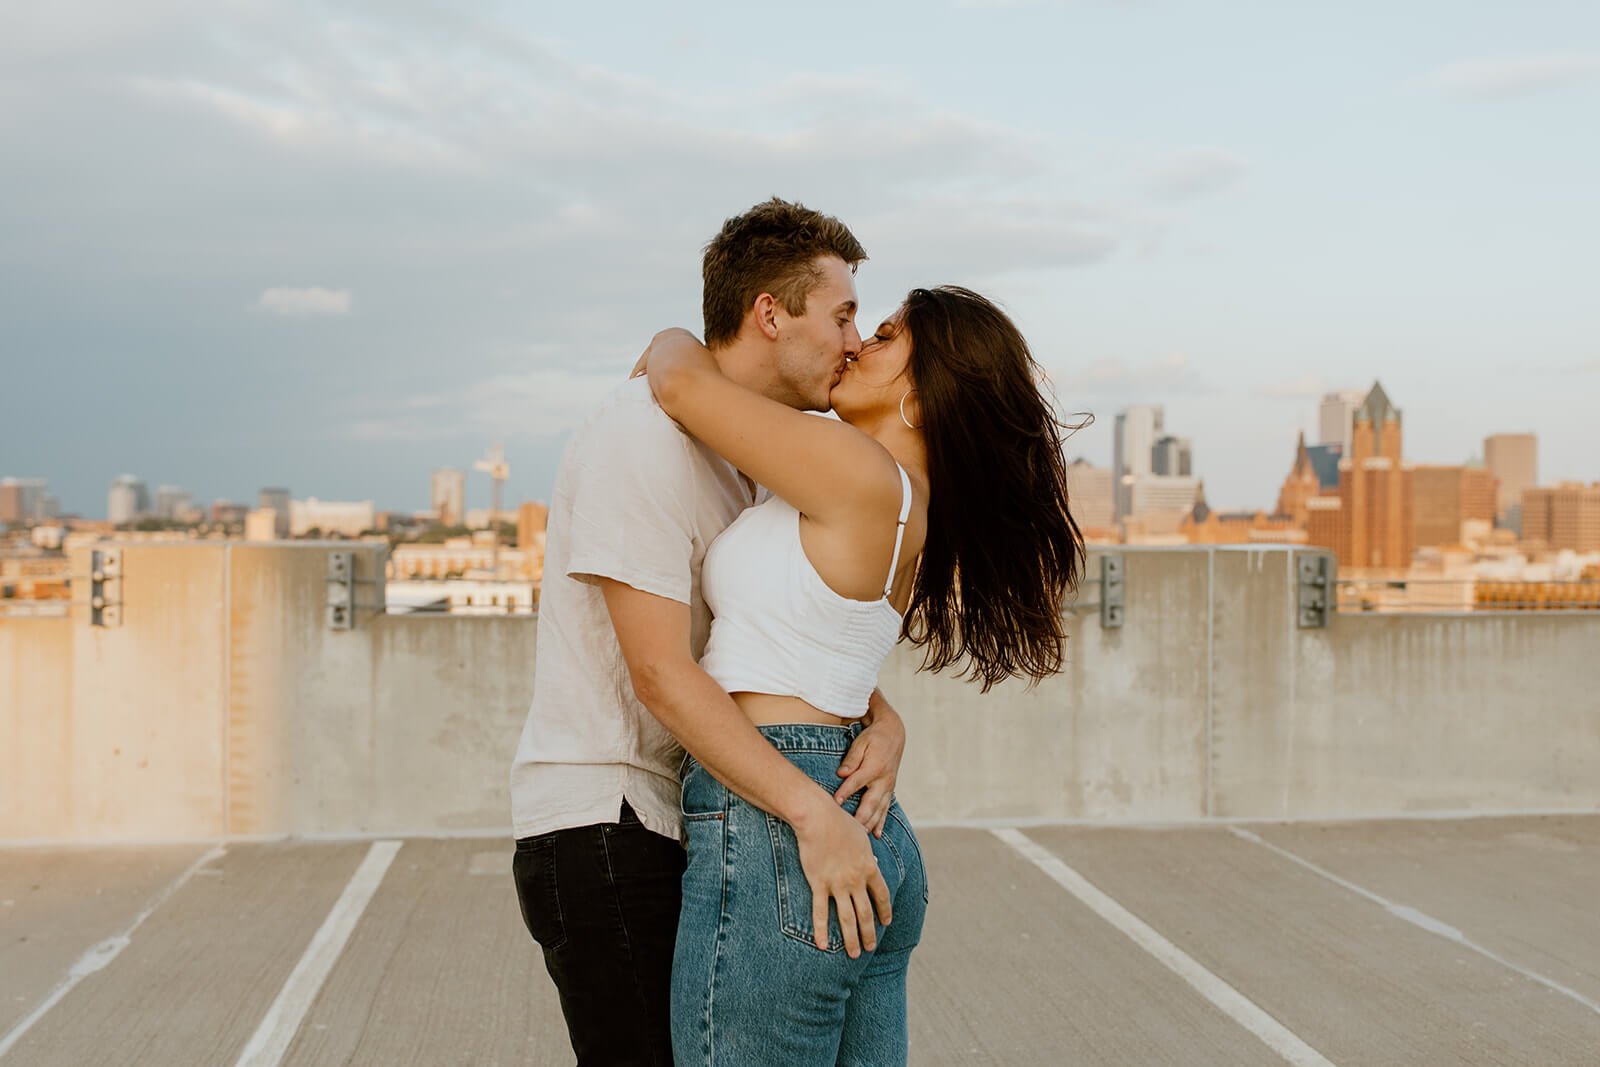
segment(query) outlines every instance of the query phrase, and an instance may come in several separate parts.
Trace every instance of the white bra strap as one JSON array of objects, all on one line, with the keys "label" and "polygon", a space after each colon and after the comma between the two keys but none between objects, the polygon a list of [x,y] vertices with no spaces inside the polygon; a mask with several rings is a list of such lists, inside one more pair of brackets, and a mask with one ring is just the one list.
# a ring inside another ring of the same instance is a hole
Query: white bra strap
[{"label": "white bra strap", "polygon": [[901,550],[906,524],[909,518],[912,504],[912,488],[907,471],[897,463],[896,465],[899,472],[902,486],[902,505],[898,520],[895,545],[884,596],[888,597],[891,593],[893,581],[898,567],[898,559]]}]

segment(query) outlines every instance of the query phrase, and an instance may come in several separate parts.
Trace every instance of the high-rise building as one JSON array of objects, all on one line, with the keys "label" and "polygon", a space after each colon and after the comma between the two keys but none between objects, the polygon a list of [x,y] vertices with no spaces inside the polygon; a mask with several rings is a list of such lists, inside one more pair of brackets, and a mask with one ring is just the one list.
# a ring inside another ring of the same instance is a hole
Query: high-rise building
[{"label": "high-rise building", "polygon": [[1192,465],[1192,446],[1189,439],[1169,435],[1160,438],[1152,445],[1151,471],[1153,474],[1167,476],[1189,476],[1193,474]]},{"label": "high-rise building", "polygon": [[1115,524],[1114,508],[1113,475],[1112,470],[1097,467],[1081,456],[1066,466],[1069,510],[1082,531],[1111,529]]},{"label": "high-rise building", "polygon": [[175,521],[184,518],[193,507],[192,494],[188,491],[176,486],[161,486],[156,490],[154,512],[156,517],[164,520]]},{"label": "high-rise building", "polygon": [[1524,543],[1551,551],[1569,550],[1582,553],[1600,550],[1600,482],[1587,486],[1574,482],[1564,482],[1555,486],[1530,488],[1522,494],[1522,538]]},{"label": "high-rise building", "polygon": [[291,494],[287,488],[277,487],[259,489],[257,509],[271,509],[274,513],[273,539],[280,540],[289,539],[291,531]]},{"label": "high-rise building", "polygon": [[1306,543],[1330,549],[1341,559],[1349,557],[1348,532],[1344,527],[1343,505],[1339,493],[1339,463],[1343,446],[1337,444],[1308,446],[1302,430],[1298,437],[1294,463],[1281,488],[1275,516],[1288,522],[1293,530],[1304,531]]},{"label": "high-rise building", "polygon": [[1344,567],[1398,571],[1409,568],[1414,546],[1412,471],[1403,464],[1402,418],[1379,383],[1375,383],[1352,418],[1351,448],[1340,464],[1340,492],[1342,521],[1348,533],[1348,551],[1339,561]]},{"label": "high-rise building", "polygon": [[134,522],[150,514],[151,506],[148,490],[145,482],[130,473],[116,478],[108,494],[107,518],[114,526]]},{"label": "high-rise building", "polygon": [[1494,434],[1484,439],[1484,463],[1498,483],[1496,495],[1496,519],[1505,521],[1520,503],[1523,492],[1537,486],[1537,437],[1532,433]]},{"label": "high-rise building", "polygon": [[1494,479],[1489,471],[1481,467],[1459,466],[1417,465],[1412,469],[1413,494],[1414,546],[1420,548],[1462,544],[1469,539],[1463,530],[1473,523],[1478,523],[1486,530],[1493,525],[1495,506]]},{"label": "high-rise building", "polygon": [[460,526],[464,521],[465,509],[466,472],[460,469],[443,468],[434,471],[431,480],[431,508],[436,514],[441,525],[448,526]]},{"label": "high-rise building", "polygon": [[58,506],[56,499],[48,493],[48,483],[45,479],[6,477],[0,480],[0,522],[16,524],[42,522],[55,518]]},{"label": "high-rise building", "polygon": [[1118,519],[1131,512],[1131,480],[1151,474],[1152,450],[1158,438],[1163,436],[1164,412],[1162,407],[1150,405],[1134,405],[1125,409],[1116,416],[1113,443],[1113,472],[1116,489],[1115,506]]},{"label": "high-rise building", "polygon": [[1349,454],[1351,447],[1351,435],[1354,415],[1367,397],[1360,390],[1352,391],[1347,390],[1324,394],[1319,409],[1319,445],[1339,445],[1343,454]]}]

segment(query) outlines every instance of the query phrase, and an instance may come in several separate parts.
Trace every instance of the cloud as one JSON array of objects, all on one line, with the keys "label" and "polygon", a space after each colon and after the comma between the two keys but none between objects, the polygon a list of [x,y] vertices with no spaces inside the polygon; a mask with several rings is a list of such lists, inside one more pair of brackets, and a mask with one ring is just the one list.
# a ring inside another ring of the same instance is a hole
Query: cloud
[{"label": "cloud", "polygon": [[1324,380],[1318,375],[1308,372],[1292,380],[1264,385],[1255,390],[1257,395],[1270,398],[1295,399],[1306,399],[1320,397],[1331,391]]},{"label": "cloud", "polygon": [[349,290],[334,290],[318,287],[295,288],[275,287],[261,292],[256,307],[286,317],[339,316],[349,314],[353,297]]},{"label": "cloud", "polygon": [[1434,90],[1456,97],[1487,100],[1515,98],[1571,85],[1600,74],[1600,52],[1551,53],[1452,63],[1436,69],[1422,78],[1423,83]]},{"label": "cloud", "polygon": [[1148,187],[1157,196],[1171,200],[1183,200],[1222,190],[1238,181],[1248,168],[1247,161],[1239,156],[1219,148],[1204,147],[1186,150],[1172,158],[1159,168],[1148,181]]},{"label": "cloud", "polygon": [[617,357],[593,369],[539,368],[498,374],[460,386],[388,400],[369,400],[365,411],[345,425],[340,435],[350,440],[380,444],[448,439],[470,434],[484,440],[523,441],[572,429],[592,412],[609,392],[624,383],[632,358]]},{"label": "cloud", "polygon": [[1023,271],[1094,265],[1110,257],[1124,240],[1128,229],[1120,215],[1106,209],[1065,201],[1023,197],[956,198],[932,197],[870,214],[859,221],[858,232],[871,235],[869,247],[883,248],[882,254],[874,253],[874,263],[894,273],[913,269],[920,282],[983,278]]},{"label": "cloud", "polygon": [[[149,370],[211,365],[203,355],[220,344],[277,375],[240,388],[239,420],[285,430],[326,425],[347,436],[351,468],[410,440],[420,456],[452,433],[528,441],[572,425],[662,325],[699,326],[699,251],[723,219],[772,194],[799,199],[848,221],[873,256],[857,280],[864,305],[876,314],[914,285],[953,282],[1001,290],[1151,252],[1170,229],[1179,243],[1183,219],[1138,196],[1139,164],[1096,167],[1089,147],[1027,128],[1026,116],[985,118],[961,102],[941,103],[907,67],[855,66],[847,75],[816,73],[797,52],[755,73],[643,76],[527,31],[546,22],[505,9],[417,0],[329,6],[160,0],[138,5],[72,0],[21,21],[1,19],[0,69],[0,233],[0,265],[28,273],[41,319],[80,292],[139,291],[144,298],[74,316],[83,362],[109,361],[128,336],[146,336]],[[263,315],[296,316],[339,329],[261,330]],[[309,390],[362,399],[338,410],[304,411]],[[1201,186],[1229,165],[1212,157]],[[381,463],[368,476],[399,477]]]}]

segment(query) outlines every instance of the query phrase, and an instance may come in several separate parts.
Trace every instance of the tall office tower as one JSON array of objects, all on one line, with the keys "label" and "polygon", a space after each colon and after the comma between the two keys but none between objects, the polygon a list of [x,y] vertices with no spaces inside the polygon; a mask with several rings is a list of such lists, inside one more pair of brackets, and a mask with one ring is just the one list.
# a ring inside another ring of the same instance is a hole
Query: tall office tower
[{"label": "tall office tower", "polygon": [[1319,445],[1339,445],[1344,455],[1350,454],[1353,417],[1367,396],[1360,391],[1340,391],[1325,394],[1319,408]]},{"label": "tall office tower", "polygon": [[1081,530],[1097,529],[1104,530],[1115,525],[1112,470],[1097,467],[1080,457],[1067,465],[1068,507]]},{"label": "tall office tower", "polygon": [[1522,541],[1531,546],[1541,546],[1548,551],[1570,550],[1582,553],[1600,550],[1600,483],[1586,486],[1576,482],[1564,482],[1554,486],[1529,488],[1522,495]]},{"label": "tall office tower", "polygon": [[1152,447],[1151,472],[1157,475],[1172,476],[1188,476],[1192,475],[1192,446],[1189,439],[1172,436],[1163,436],[1156,441]]},{"label": "tall office tower", "polygon": [[1494,434],[1484,439],[1484,458],[1486,467],[1498,482],[1496,498],[1496,518],[1505,522],[1520,503],[1523,492],[1537,486],[1537,437],[1532,433]]},{"label": "tall office tower", "polygon": [[1417,465],[1412,470],[1413,487],[1414,545],[1419,548],[1461,544],[1467,539],[1464,529],[1469,522],[1478,522],[1484,531],[1493,526],[1495,506],[1494,479],[1489,471],[1480,467]]},{"label": "tall office tower", "polygon": [[54,517],[57,506],[54,498],[48,492],[48,483],[44,479],[6,477],[0,480],[0,522],[15,523],[44,522]]},{"label": "tall office tower", "polygon": [[290,537],[291,495],[287,488],[277,487],[262,488],[258,493],[258,509],[271,509],[275,512],[273,532],[273,539],[282,540]]},{"label": "tall office tower", "polygon": [[1162,406],[1136,405],[1125,409],[1116,416],[1113,444],[1113,472],[1116,489],[1114,504],[1118,519],[1131,511],[1131,480],[1151,474],[1152,449],[1157,439],[1163,435],[1164,412]]},{"label": "tall office tower", "polygon": [[124,474],[115,480],[108,494],[107,516],[113,525],[130,523],[148,515],[151,509],[148,490],[145,482],[131,474]]},{"label": "tall office tower", "polygon": [[434,470],[431,480],[431,509],[437,514],[440,525],[449,526],[460,526],[464,520],[466,476],[465,470],[449,468]]},{"label": "tall office tower", "polygon": [[1399,571],[1409,568],[1414,548],[1412,471],[1402,463],[1402,413],[1394,406],[1380,384],[1375,383],[1352,418],[1351,448],[1340,464],[1340,498],[1344,524],[1348,532],[1348,555],[1339,559],[1341,566]]},{"label": "tall office tower", "polygon": [[192,508],[192,494],[186,490],[173,486],[160,486],[155,493],[155,516],[161,519],[173,521],[178,519]]}]

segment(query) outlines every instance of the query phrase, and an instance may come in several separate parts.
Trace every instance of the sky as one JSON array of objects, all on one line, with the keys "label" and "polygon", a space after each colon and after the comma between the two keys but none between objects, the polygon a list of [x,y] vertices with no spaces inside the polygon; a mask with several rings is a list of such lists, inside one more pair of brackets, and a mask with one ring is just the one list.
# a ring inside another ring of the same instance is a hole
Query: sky
[{"label": "sky", "polygon": [[[914,285],[965,283],[1002,302],[1050,373],[1060,411],[1095,414],[1067,451],[1109,465],[1114,414],[1129,403],[1163,404],[1168,432],[1189,438],[1213,508],[1272,508],[1302,428],[1315,441],[1318,396],[1380,381],[1404,415],[1408,459],[1462,463],[1494,432],[1537,432],[1541,480],[1600,480],[1594,412],[1600,389],[1600,6],[1590,2],[1202,3],[1156,0],[616,4],[61,0],[0,8],[0,476],[46,477],[66,510],[102,518],[111,481],[124,472],[212,499],[253,502],[260,487],[424,510],[434,467],[466,468],[500,442],[511,465],[506,500],[547,499],[563,441],[665,325],[699,326],[699,252],[724,219],[776,194],[845,220],[870,252],[857,278],[865,333]],[[487,476],[468,475],[468,506],[488,505]]]}]

